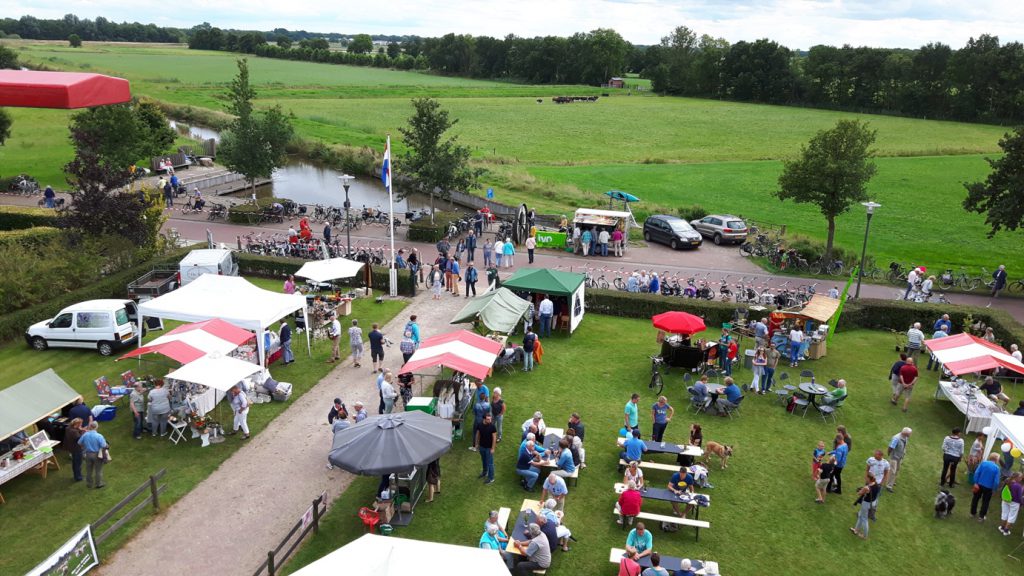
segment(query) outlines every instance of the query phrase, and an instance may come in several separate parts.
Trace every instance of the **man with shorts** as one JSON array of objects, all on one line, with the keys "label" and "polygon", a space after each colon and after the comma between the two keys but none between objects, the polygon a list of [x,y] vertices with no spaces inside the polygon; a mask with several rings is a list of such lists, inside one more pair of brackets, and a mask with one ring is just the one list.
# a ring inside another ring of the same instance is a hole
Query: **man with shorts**
[{"label": "man with shorts", "polygon": [[384,347],[384,335],[380,332],[378,323],[373,323],[371,331],[368,335],[371,350],[372,372],[378,372],[383,373]]},{"label": "man with shorts", "polygon": [[353,367],[358,368],[361,366],[360,361],[363,354],[363,350],[362,329],[358,327],[358,320],[353,318],[352,325],[348,331],[350,342],[351,353],[353,360]]},{"label": "man with shorts", "polygon": [[891,400],[892,405],[897,405],[898,401],[901,396],[905,397],[902,411],[907,412],[914,385],[916,384],[919,375],[913,358],[907,358],[905,363],[899,370],[897,382],[893,387],[893,394]]}]

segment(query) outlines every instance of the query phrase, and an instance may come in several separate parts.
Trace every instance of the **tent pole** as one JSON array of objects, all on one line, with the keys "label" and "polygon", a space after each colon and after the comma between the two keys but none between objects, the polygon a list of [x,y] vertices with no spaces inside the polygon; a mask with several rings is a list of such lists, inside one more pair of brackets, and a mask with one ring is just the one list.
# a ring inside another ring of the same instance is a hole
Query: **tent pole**
[{"label": "tent pole", "polygon": [[303,314],[305,329],[305,334],[307,341],[307,352],[309,357],[312,357],[311,350],[311,343],[310,334],[312,329],[309,323],[308,316],[308,310],[304,305],[302,309]]},{"label": "tent pole", "polygon": [[264,357],[265,353],[264,337],[263,335],[266,329],[261,323],[259,326],[259,330],[256,337],[258,358],[258,363],[261,368],[266,368],[265,363]]}]

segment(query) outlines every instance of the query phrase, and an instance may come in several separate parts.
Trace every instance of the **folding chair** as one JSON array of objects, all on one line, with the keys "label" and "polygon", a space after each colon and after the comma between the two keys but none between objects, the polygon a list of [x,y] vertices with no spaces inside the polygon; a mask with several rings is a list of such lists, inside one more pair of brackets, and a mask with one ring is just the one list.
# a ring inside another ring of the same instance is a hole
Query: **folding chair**
[{"label": "folding chair", "polygon": [[705,412],[710,403],[710,398],[706,397],[703,399],[699,399],[692,386],[687,388],[687,390],[690,394],[690,407],[696,415],[701,412]]},{"label": "folding chair", "polygon": [[814,379],[814,375],[813,371],[809,370],[803,370],[800,372],[800,376],[803,380],[803,378],[808,378],[812,380]]},{"label": "folding chair", "polygon": [[714,379],[716,384],[721,384],[719,371],[715,369],[708,369],[704,374],[709,380]]},{"label": "folding chair", "polygon": [[795,397],[795,407],[791,414],[795,415],[798,407],[803,407],[802,416],[803,418],[806,414],[806,412],[809,407],[810,403],[807,399],[799,397]]},{"label": "folding chair", "polygon": [[169,440],[173,442],[176,446],[181,441],[185,440],[185,430],[187,430],[188,426],[186,422],[179,420],[180,421],[168,423],[170,424],[171,431],[169,435]]},{"label": "folding chair", "polygon": [[835,407],[831,405],[822,405],[818,407],[819,413],[823,420],[823,421],[827,422],[829,417],[831,417],[834,424],[836,422],[835,411]]},{"label": "folding chair", "polygon": [[742,402],[745,396],[740,396],[735,403],[729,402],[727,401],[722,404],[725,414],[731,419],[734,413],[738,415],[740,408]]}]

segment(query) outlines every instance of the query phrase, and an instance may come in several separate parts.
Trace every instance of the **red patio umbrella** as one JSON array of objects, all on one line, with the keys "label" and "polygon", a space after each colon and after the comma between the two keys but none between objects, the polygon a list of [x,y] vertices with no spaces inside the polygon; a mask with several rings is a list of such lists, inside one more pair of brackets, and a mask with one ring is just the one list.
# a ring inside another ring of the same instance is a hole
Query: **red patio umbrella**
[{"label": "red patio umbrella", "polygon": [[680,311],[671,311],[657,315],[652,318],[652,322],[655,328],[669,333],[690,335],[705,330],[706,328],[704,321],[701,317],[688,313]]}]

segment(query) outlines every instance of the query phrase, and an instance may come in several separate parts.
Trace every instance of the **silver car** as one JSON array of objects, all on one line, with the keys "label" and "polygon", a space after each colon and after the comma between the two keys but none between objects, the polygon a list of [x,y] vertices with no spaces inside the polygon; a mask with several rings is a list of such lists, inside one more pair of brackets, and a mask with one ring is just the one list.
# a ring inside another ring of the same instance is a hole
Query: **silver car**
[{"label": "silver car", "polygon": [[691,221],[691,226],[706,237],[710,237],[716,245],[728,242],[738,244],[745,242],[749,231],[744,221],[737,216],[713,214],[698,220]]}]

